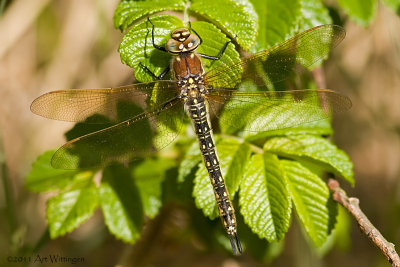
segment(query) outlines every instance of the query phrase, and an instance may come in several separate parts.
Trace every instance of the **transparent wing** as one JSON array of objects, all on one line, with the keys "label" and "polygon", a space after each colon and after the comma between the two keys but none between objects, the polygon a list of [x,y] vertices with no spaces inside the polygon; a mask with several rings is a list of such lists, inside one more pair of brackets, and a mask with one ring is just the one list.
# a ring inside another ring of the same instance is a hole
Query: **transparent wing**
[{"label": "transparent wing", "polygon": [[161,149],[171,143],[177,136],[182,126],[182,121],[184,112],[182,103],[179,98],[175,98],[148,112],[144,112],[132,118],[110,127],[83,136],[70,141],[57,150],[52,159],[51,163],[53,167],[61,169],[75,169],[97,167],[103,166],[108,163],[114,161],[129,161],[136,157],[141,157],[147,155],[150,151]]},{"label": "transparent wing", "polygon": [[310,67],[320,60],[326,58],[332,48],[342,41],[345,36],[345,32],[342,27],[335,25],[324,25],[312,28],[297,35],[264,51],[249,56],[228,65],[222,65],[213,69],[204,75],[206,84],[216,88],[220,87],[224,88],[234,88],[241,82],[248,79],[253,80],[256,84],[265,85],[266,81],[274,83],[285,79],[291,74],[300,70],[299,66]]},{"label": "transparent wing", "polygon": [[[58,120],[75,122],[84,120],[90,116],[96,114],[104,115],[115,121],[124,112],[117,106],[121,101],[126,102],[132,102],[142,105],[142,109],[150,109],[144,106],[151,100],[151,104],[156,106],[174,97],[179,93],[176,81],[154,81],[154,82],[134,84],[116,88],[96,89],[73,89],[53,91],[45,94],[35,99],[31,105],[31,111],[36,114],[48,118]],[[156,87],[158,92],[157,96],[153,93]],[[134,116],[139,114],[128,114]]]},{"label": "transparent wing", "polygon": [[[330,90],[307,90],[283,91],[246,92],[224,89],[209,91],[207,98],[210,109],[215,115],[219,117],[220,125],[223,131],[232,132],[240,130],[256,132],[260,132],[283,129],[323,119],[331,116],[335,113],[342,112],[351,108],[351,100],[345,96]],[[226,103],[222,109],[220,105]]]}]

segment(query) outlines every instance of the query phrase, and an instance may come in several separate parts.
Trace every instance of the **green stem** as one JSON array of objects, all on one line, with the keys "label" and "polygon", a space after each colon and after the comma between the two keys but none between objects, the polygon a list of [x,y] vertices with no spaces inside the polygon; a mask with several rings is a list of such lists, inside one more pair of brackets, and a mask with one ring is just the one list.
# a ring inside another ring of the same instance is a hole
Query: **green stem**
[{"label": "green stem", "polygon": [[188,25],[189,21],[188,7],[189,8],[191,4],[191,3],[189,0],[185,6],[183,14],[183,23],[185,26]]},{"label": "green stem", "polygon": [[37,253],[40,249],[42,247],[50,240],[50,237],[48,228],[47,227],[45,231],[42,235],[38,241],[33,248],[32,253]]},{"label": "green stem", "polygon": [[[12,199],[12,195],[10,189],[8,178],[7,166],[4,159],[2,159],[0,164],[2,181],[4,190],[5,201],[6,205],[6,213],[10,231],[9,231],[11,235],[15,232],[16,229],[14,209],[14,204]],[[3,149],[0,149],[0,154],[2,150]]]}]

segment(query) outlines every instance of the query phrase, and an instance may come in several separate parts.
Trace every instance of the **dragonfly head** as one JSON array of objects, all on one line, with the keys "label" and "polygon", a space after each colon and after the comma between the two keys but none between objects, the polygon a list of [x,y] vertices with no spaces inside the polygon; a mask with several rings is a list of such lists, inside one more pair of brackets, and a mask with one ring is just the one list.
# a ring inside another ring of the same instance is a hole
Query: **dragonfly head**
[{"label": "dragonfly head", "polygon": [[172,54],[176,54],[190,52],[194,51],[200,44],[200,40],[198,36],[190,32],[188,29],[184,28],[180,28],[175,30],[171,33],[171,37],[167,42],[166,46],[166,50]]}]

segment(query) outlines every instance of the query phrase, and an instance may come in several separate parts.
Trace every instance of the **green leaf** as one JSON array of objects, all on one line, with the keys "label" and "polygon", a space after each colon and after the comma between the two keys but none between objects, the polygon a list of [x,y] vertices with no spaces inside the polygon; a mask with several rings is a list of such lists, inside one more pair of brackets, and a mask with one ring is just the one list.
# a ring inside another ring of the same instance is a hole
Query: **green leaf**
[{"label": "green leaf", "polygon": [[332,19],[329,14],[329,10],[323,5],[321,0],[301,0],[301,7],[302,5],[301,11],[303,18],[301,28],[301,30],[306,30],[320,25],[331,24],[332,24]]},{"label": "green leaf", "polygon": [[229,102],[225,105],[219,120],[221,131],[230,134],[243,130],[243,137],[247,140],[255,140],[276,135],[286,135],[292,133],[298,134],[303,133],[322,134],[327,135],[333,133],[329,121],[330,120],[321,120],[332,114],[326,114],[327,110],[321,109],[316,92],[305,90],[304,99],[309,97],[311,101],[295,101],[292,95],[286,95],[279,98],[268,101],[265,99],[258,100],[249,98],[249,102],[243,101],[237,108],[237,103],[233,101]]},{"label": "green leaf", "polygon": [[317,163],[327,171],[332,172],[342,177],[352,184],[354,184],[353,171],[353,165],[349,158],[345,153],[345,152],[339,149],[333,144],[321,137],[306,135],[298,135],[300,136],[280,137],[273,138],[264,143],[264,150],[286,157],[292,158],[298,160],[310,161],[314,163]]},{"label": "green leaf", "polygon": [[287,185],[283,171],[277,156],[269,153],[257,154],[253,155],[246,168],[246,172],[241,184],[239,203],[241,207],[240,211],[243,216],[246,223],[260,238],[265,238],[270,242],[277,241],[283,238],[289,227],[291,211],[291,200],[287,189]]},{"label": "green leaf", "polygon": [[132,176],[134,177],[135,183],[139,190],[141,201],[143,205],[144,213],[151,218],[154,218],[158,213],[162,205],[162,199],[161,201],[162,191],[162,183],[165,178],[165,172],[173,166],[173,162],[172,162],[167,159],[147,159],[141,163],[133,169]]},{"label": "green leaf", "polygon": [[47,206],[46,215],[49,227],[49,230],[51,238],[55,238],[64,234],[70,232],[76,228],[82,223],[92,216],[98,204],[97,191],[94,183],[90,182],[84,187],[83,187],[63,193],[51,198],[47,202]]},{"label": "green leaf", "polygon": [[284,1],[268,0],[250,0],[257,12],[259,19],[259,30],[256,44],[249,50],[254,53],[261,51],[287,39],[295,34],[298,30],[298,24],[301,18],[301,0],[288,0]]},{"label": "green leaf", "polygon": [[368,26],[371,22],[373,17],[374,17],[377,7],[377,1],[375,0],[338,0],[338,3],[345,11],[350,17],[352,19],[357,23],[364,27]]},{"label": "green leaf", "polygon": [[[198,208],[203,210],[204,215],[208,216],[211,219],[215,219],[218,215],[218,210],[216,205],[216,201],[212,186],[206,169],[203,162],[199,164],[199,167],[195,174],[195,177],[193,191],[193,195],[195,198],[195,203]],[[226,177],[223,178],[226,182]],[[223,175],[224,176],[224,172]]]},{"label": "green leaf", "polygon": [[101,208],[104,215],[105,222],[109,230],[118,238],[126,242],[134,243],[140,236],[140,232],[143,224],[143,212],[140,195],[128,170],[120,165],[113,165],[105,168],[103,172],[103,176],[99,190],[99,195]]},{"label": "green leaf", "polygon": [[114,26],[122,31],[128,28],[133,23],[139,19],[146,16],[159,12],[166,10],[184,10],[186,3],[186,1],[178,0],[154,0],[152,1],[121,1],[118,5],[115,11],[114,18]]},{"label": "green leaf", "polygon": [[[243,178],[245,165],[250,155],[250,146],[246,143],[241,143],[235,139],[226,137],[225,137],[216,144],[217,152],[221,166],[221,171],[225,181],[225,184],[228,190],[230,198],[232,200],[238,188],[242,178]],[[197,207],[203,210],[204,214],[212,219],[217,217],[218,215],[217,207],[213,190],[208,174],[207,170],[204,164],[200,164],[195,176],[193,195],[195,198],[195,202]]]},{"label": "green leaf", "polygon": [[[62,147],[52,159],[52,165],[61,169],[82,169],[102,167],[111,162],[116,161],[129,161],[133,156],[137,156],[142,151],[148,151],[153,142],[151,138],[153,134],[149,120],[145,119],[136,122],[134,127],[120,127],[116,132],[114,128],[113,134],[105,135],[92,135],[77,142],[73,143],[67,147]],[[92,123],[78,123],[70,130],[66,134],[67,138],[71,137],[75,138],[81,136],[110,127],[112,123],[107,125],[103,124],[96,124],[95,122],[103,121],[99,115],[93,115],[84,121]],[[117,112],[116,121],[123,121],[142,113],[145,110],[137,104],[124,100],[120,100],[115,103]]]},{"label": "green leaf", "polygon": [[177,181],[182,184],[185,180],[190,174],[195,167],[198,166],[202,159],[201,153],[197,140],[190,145],[190,146],[187,150],[187,151],[183,159],[180,164],[178,171],[178,177]]},{"label": "green leaf", "polygon": [[[170,64],[171,57],[168,53],[160,51],[154,48],[152,44],[151,34],[151,25],[148,21],[144,21],[133,26],[123,38],[119,50],[122,62],[134,68],[136,79],[143,82],[154,80],[154,77],[143,67],[145,66],[158,77]],[[220,53],[226,42],[231,41],[219,29],[212,24],[201,21],[195,21],[190,25],[199,35],[203,41],[202,45],[198,48],[197,52],[207,55],[216,56]],[[182,21],[173,16],[168,15],[152,16],[151,21],[155,26],[154,35],[155,39],[154,43],[163,47],[170,37],[171,32],[175,29],[183,26]],[[237,61],[241,58],[232,43],[228,45],[221,59],[217,61],[209,60],[203,60],[203,65],[206,70],[216,67],[222,64],[229,64]],[[237,70],[231,70],[237,72],[233,73],[227,73],[233,76],[238,76]]]},{"label": "green leaf", "polygon": [[[192,23],[192,28],[196,31],[203,40],[203,42],[198,48],[197,52],[208,55],[213,56],[217,56],[221,51],[223,47],[230,39],[223,33],[214,25],[210,23],[202,21],[195,21]],[[223,55],[220,59],[216,61],[204,59],[202,61],[204,67],[206,71],[219,66],[220,65],[230,65],[240,60],[240,55],[235,48],[235,44],[230,43],[227,47]],[[228,75],[235,77],[242,73],[232,72],[238,70],[229,70]]]},{"label": "green leaf", "polygon": [[[184,1],[174,0],[175,1],[158,0],[156,1],[122,1],[118,6],[115,12],[114,19],[114,26],[122,30],[126,29],[139,19],[145,16],[166,10],[183,10],[187,7],[189,12],[196,13],[206,18],[229,34],[232,37],[236,37],[237,42],[243,47],[247,49],[253,45],[255,40],[253,37],[257,35],[257,15],[252,6],[247,0],[242,0],[238,1],[232,0],[216,0],[212,1],[202,0]],[[229,6],[230,12],[226,12],[226,6]]]},{"label": "green leaf", "polygon": [[79,122],[74,125],[71,129],[66,132],[65,131],[64,137],[65,136],[67,141],[69,141],[84,135],[97,131],[101,130],[108,127],[112,126],[113,124],[110,119],[105,116],[101,114],[95,114],[86,118],[83,122]]},{"label": "green leaf", "polygon": [[[119,51],[122,63],[126,64],[135,69],[135,76],[138,81],[147,82],[155,79],[145,70],[141,63],[156,75],[161,74],[164,69],[169,66],[171,56],[168,53],[155,49],[152,44],[152,25],[146,20],[136,24],[124,35],[118,51]],[[163,46],[170,37],[171,32],[175,29],[183,26],[182,21],[177,18],[177,17],[169,15],[160,15],[151,17],[151,22],[155,25],[154,38],[154,43],[158,45]]]},{"label": "green leaf", "polygon": [[351,229],[352,225],[352,221],[347,210],[341,206],[339,206],[338,211],[337,222],[335,226],[334,233],[333,231],[335,241],[335,245],[339,250],[343,251],[347,251],[352,248]]},{"label": "green leaf", "polygon": [[206,18],[229,34],[231,37],[235,37],[236,41],[246,50],[250,48],[254,43],[258,28],[258,17],[252,5],[247,0],[215,0],[211,1],[207,0],[192,0],[188,11],[193,11]]},{"label": "green leaf", "polygon": [[334,219],[336,216],[330,197],[329,190],[324,182],[319,177],[297,162],[282,159],[281,164],[284,170],[289,187],[290,194],[301,222],[308,235],[317,247],[321,247],[326,240],[332,229]]},{"label": "green leaf", "polygon": [[[295,126],[289,128],[285,128],[277,130],[266,131],[262,132],[257,132],[245,131],[242,136],[248,141],[252,141],[270,137],[277,136],[305,135],[309,134],[314,135],[324,135],[328,136],[333,134],[333,130],[331,124],[331,119],[324,119],[322,120],[318,120],[307,123],[305,123]],[[274,114],[277,115],[275,111],[270,114],[271,118]]]},{"label": "green leaf", "polygon": [[25,184],[29,190],[37,192],[44,192],[54,190],[61,189],[92,178],[94,173],[88,171],[84,172],[56,169],[51,166],[50,162],[55,150],[50,150],[40,155],[32,165],[32,169],[29,173],[26,179]]}]

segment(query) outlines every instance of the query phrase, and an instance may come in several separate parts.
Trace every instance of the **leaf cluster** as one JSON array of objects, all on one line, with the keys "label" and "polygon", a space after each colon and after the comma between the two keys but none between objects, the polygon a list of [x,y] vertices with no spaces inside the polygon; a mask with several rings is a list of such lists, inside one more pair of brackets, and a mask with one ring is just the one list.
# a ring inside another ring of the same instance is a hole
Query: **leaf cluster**
[{"label": "leaf cluster", "polygon": [[[222,113],[221,122],[217,125],[216,144],[222,170],[230,196],[238,206],[239,234],[249,248],[258,243],[253,234],[273,244],[282,240],[290,225],[294,208],[303,228],[312,242],[318,247],[323,246],[334,227],[338,208],[333,202],[323,178],[324,172],[339,176],[354,184],[351,162],[346,154],[325,138],[333,133],[329,119],[260,134],[242,131],[246,126],[234,128],[224,122]],[[25,183],[29,189],[36,192],[58,191],[59,195],[49,198],[46,212],[51,237],[55,238],[70,232],[92,216],[97,207],[101,208],[106,225],[112,234],[126,242],[133,243],[140,237],[145,217],[155,218],[165,204],[174,201],[186,208],[193,218],[192,223],[199,239],[210,244],[216,241],[229,248],[229,243],[220,225],[210,224],[199,216],[194,205],[212,220],[218,216],[212,187],[195,138],[191,135],[182,137],[168,150],[149,158],[144,158],[129,165],[114,164],[101,169],[101,182],[94,182],[98,169],[69,171],[53,169],[49,164],[53,151],[49,151],[38,157]],[[242,50],[253,52],[264,50],[301,31],[317,25],[333,23],[339,10],[323,5],[319,0],[289,0],[283,1],[265,0],[217,0],[211,1],[156,0],[152,1],[121,1],[115,12],[114,21],[115,27],[125,32],[119,50],[122,62],[134,68],[136,80],[144,82],[154,79],[140,65],[145,65],[158,76],[168,65],[170,56],[153,48],[151,37],[151,24],[144,18],[163,11],[184,12],[184,16],[190,15],[202,20],[192,21],[191,26],[204,40],[197,52],[209,55],[217,55],[224,43],[234,38]],[[182,21],[174,15],[153,15],[150,20],[155,26],[155,44],[164,45],[173,30],[180,27],[188,27],[187,20]],[[337,2],[352,18],[365,26],[371,20],[376,1],[361,5],[358,0]],[[204,62],[205,68],[210,69],[219,64],[226,64],[240,57],[237,47],[230,43],[221,62]],[[270,110],[267,114],[261,114],[270,120],[286,118]],[[203,234],[204,228],[212,232],[212,237]]]}]

